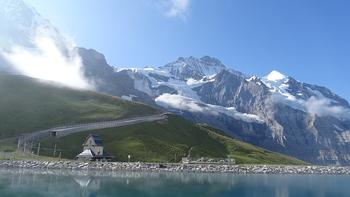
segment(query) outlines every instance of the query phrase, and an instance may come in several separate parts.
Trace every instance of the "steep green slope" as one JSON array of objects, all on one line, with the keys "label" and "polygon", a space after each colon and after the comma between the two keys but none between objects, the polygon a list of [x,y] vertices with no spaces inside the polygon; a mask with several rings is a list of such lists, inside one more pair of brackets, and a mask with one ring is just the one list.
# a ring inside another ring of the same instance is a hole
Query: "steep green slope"
[{"label": "steep green slope", "polygon": [[192,123],[177,116],[169,116],[168,121],[145,123],[117,128],[99,130],[92,132],[85,132],[68,136],[58,139],[48,139],[41,142],[41,146],[45,149],[42,153],[46,155],[52,155],[54,144],[57,144],[57,148],[64,158],[74,158],[77,154],[81,152],[81,146],[86,136],[91,133],[97,134],[103,139],[106,150],[113,154],[116,161],[126,161],[128,154],[132,155],[132,161],[138,161],[161,162],[177,162],[181,160],[181,157],[186,156],[191,148],[191,156],[196,158],[201,157],[223,158],[230,157],[236,159],[237,163],[245,164],[249,163],[262,164],[306,164],[302,161],[256,147],[224,136],[207,127],[192,124]]},{"label": "steep green slope", "polygon": [[65,124],[69,124],[90,122],[115,119],[152,114],[157,113],[155,109],[145,105],[128,102],[117,98],[89,91],[76,90],[64,87],[53,86],[28,77],[0,74],[0,139],[16,136],[22,133],[35,131]]},{"label": "steep green slope", "polygon": [[278,153],[267,150],[241,141],[224,135],[216,129],[209,127],[205,126],[201,126],[201,128],[205,129],[212,138],[216,140],[225,145],[225,146],[229,153],[228,157],[235,159],[237,163],[246,164],[278,164],[299,165],[303,165],[307,163],[301,161],[301,160]]}]

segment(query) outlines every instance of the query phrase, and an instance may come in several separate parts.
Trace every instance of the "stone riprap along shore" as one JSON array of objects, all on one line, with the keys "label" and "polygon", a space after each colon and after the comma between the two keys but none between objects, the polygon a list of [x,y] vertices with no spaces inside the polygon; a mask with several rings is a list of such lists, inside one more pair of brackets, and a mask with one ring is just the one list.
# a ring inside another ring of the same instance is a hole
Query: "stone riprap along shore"
[{"label": "stone riprap along shore", "polygon": [[44,161],[22,160],[2,160],[0,163],[0,168],[14,168],[37,169],[57,169],[80,170],[88,170],[95,171],[93,170],[112,171],[135,171],[158,172],[196,172],[219,173],[249,174],[321,174],[344,175],[350,175],[350,167],[326,166],[297,166],[275,165],[243,165],[197,164],[161,164],[149,163],[133,162],[129,163],[119,162],[89,162],[67,161]]}]

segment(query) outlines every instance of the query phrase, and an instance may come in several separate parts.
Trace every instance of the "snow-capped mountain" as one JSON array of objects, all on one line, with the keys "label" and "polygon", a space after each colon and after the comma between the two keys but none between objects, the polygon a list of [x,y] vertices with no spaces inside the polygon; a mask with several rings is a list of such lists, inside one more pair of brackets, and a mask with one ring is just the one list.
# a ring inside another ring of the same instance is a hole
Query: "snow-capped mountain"
[{"label": "snow-capped mountain", "polygon": [[217,59],[206,56],[202,58],[190,57],[186,58],[182,57],[171,63],[158,67],[134,68],[126,68],[110,67],[104,59],[92,63],[90,58],[96,56],[97,51],[80,49],[80,53],[85,65],[87,76],[98,82],[98,90],[121,97],[128,100],[143,102],[180,114],[194,121],[206,123],[224,130],[230,135],[251,143],[276,151],[288,154],[313,163],[326,164],[350,164],[350,110],[348,102],[344,99],[333,93],[327,88],[300,82],[277,71],[273,71],[266,76],[262,77],[245,75],[226,66]]},{"label": "snow-capped mountain", "polygon": [[196,80],[200,80],[204,77],[208,77],[216,74],[226,68],[218,59],[212,58],[208,56],[205,56],[199,59],[192,57],[186,58],[180,57],[177,61],[167,64],[159,68],[162,70],[168,71],[168,73],[175,77],[179,79],[187,80],[191,79]]},{"label": "snow-capped mountain", "polygon": [[[328,89],[323,87],[308,84],[300,82],[277,71],[273,71],[268,75],[261,79],[264,84],[269,88],[275,99],[299,110],[305,111],[306,112],[315,113],[319,115],[323,115],[312,109],[309,107],[313,107],[312,102],[320,102],[320,106],[322,102],[322,106],[319,107],[320,110],[330,109],[340,108],[340,106],[345,108],[349,108],[348,102],[344,99],[335,94]],[[330,111],[326,113],[328,115],[346,118],[350,118],[350,114],[345,111],[341,113],[336,112],[336,109],[333,114],[331,109]]]}]

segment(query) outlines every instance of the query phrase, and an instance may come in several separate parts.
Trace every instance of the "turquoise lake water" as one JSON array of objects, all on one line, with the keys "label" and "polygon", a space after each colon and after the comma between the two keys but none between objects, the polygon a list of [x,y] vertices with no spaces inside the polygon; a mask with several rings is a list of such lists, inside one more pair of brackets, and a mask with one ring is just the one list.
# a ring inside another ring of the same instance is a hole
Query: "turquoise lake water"
[{"label": "turquoise lake water", "polygon": [[103,197],[118,196],[139,197],[137,196],[174,197],[214,196],[223,197],[274,197],[323,197],[327,196],[336,197],[350,196],[350,176],[292,175],[243,175],[221,174],[167,173],[116,172],[111,173],[91,172],[51,171],[38,171],[14,169],[0,169],[0,197],[39,197],[43,196],[48,197],[73,197],[86,196],[90,197],[99,196]]}]

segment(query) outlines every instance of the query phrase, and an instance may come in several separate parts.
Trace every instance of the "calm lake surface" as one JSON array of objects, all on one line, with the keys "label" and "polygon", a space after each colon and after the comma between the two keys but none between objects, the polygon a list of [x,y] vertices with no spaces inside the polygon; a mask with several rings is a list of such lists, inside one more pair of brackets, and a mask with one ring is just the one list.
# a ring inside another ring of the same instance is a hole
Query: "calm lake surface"
[{"label": "calm lake surface", "polygon": [[15,197],[19,196],[28,197],[36,197],[47,196],[54,197],[101,196],[106,197],[113,196],[121,196],[136,197],[141,196],[170,197],[174,196],[179,197],[207,196],[230,197],[234,196],[241,197],[314,197],[333,196],[335,197],[350,196],[350,176],[296,175],[243,175],[221,174],[179,173],[156,173],[134,172],[114,172],[110,173],[94,172],[52,171],[14,169],[0,169],[0,197]]}]

